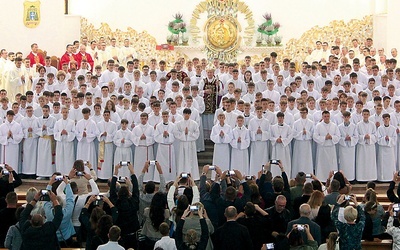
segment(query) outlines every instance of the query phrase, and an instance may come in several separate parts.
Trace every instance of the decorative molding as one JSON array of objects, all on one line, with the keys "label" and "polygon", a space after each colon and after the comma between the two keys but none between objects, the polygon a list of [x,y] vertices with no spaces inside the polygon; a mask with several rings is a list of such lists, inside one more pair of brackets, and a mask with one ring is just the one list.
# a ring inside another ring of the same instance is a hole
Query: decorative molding
[{"label": "decorative molding", "polygon": [[307,52],[306,48],[308,47],[315,48],[315,42],[319,40],[323,42],[328,42],[330,46],[334,44],[335,38],[340,37],[342,46],[348,46],[352,45],[351,40],[357,38],[360,44],[364,42],[369,37],[373,38],[373,18],[371,14],[359,20],[357,19],[353,19],[346,23],[342,20],[335,20],[329,23],[329,25],[322,27],[316,26],[307,31],[298,39],[290,39],[286,44],[282,54],[278,54],[280,61],[285,58],[289,58],[290,59],[298,64],[301,64],[307,56]]},{"label": "decorative molding", "polygon": [[117,45],[122,46],[124,39],[128,38],[130,40],[130,44],[136,51],[138,55],[141,65],[149,64],[151,59],[162,60],[166,60],[168,68],[172,68],[177,60],[182,57],[188,60],[188,57],[183,53],[179,51],[167,50],[156,50],[157,43],[155,38],[146,31],[138,32],[129,26],[125,32],[119,29],[113,30],[110,27],[107,23],[101,23],[100,28],[95,28],[93,24],[89,23],[86,18],[81,18],[81,37],[87,37],[89,41],[95,40],[98,41],[100,37],[104,37],[106,43],[110,45],[111,38],[115,38],[117,42]]}]

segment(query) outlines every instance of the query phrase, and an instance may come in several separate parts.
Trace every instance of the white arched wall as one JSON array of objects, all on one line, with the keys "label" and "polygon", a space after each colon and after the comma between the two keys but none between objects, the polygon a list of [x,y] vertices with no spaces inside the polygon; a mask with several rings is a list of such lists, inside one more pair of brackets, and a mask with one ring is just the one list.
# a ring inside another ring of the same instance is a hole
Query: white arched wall
[{"label": "white arched wall", "polygon": [[[5,48],[9,51],[21,51],[25,53],[29,52],[31,42],[37,42],[41,48],[46,49],[50,55],[61,55],[64,51],[65,45],[79,38],[80,16],[87,18],[95,27],[99,27],[102,22],[108,23],[112,29],[126,30],[129,26],[140,32],[144,30],[156,38],[158,44],[165,43],[168,34],[167,23],[174,18],[171,16],[178,12],[183,13],[185,22],[189,23],[192,12],[200,0],[154,0],[150,1],[138,0],[120,0],[116,1],[104,0],[69,0],[69,15],[64,15],[64,0],[41,0],[41,23],[36,29],[29,29],[24,26],[22,21],[24,0],[2,0],[2,15],[0,15],[0,25],[1,35],[0,48]],[[273,20],[282,24],[279,34],[283,37],[283,42],[293,38],[298,38],[306,31],[316,25],[321,26],[328,25],[331,20],[343,20],[358,19],[371,13],[371,0],[340,0],[332,1],[310,0],[297,1],[289,0],[266,0],[260,1],[250,0],[245,2],[253,12],[253,16],[256,25],[263,22],[262,15],[266,12],[272,13]]]}]

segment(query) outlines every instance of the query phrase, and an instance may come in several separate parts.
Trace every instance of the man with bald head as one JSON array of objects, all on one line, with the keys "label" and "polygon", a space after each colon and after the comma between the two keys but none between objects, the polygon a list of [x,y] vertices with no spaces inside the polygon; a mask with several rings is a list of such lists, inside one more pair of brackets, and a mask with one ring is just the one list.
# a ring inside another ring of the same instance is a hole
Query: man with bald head
[{"label": "man with bald head", "polygon": [[267,236],[268,240],[267,242],[275,242],[276,237],[277,237],[282,234],[285,234],[287,229],[288,222],[290,221],[291,217],[290,211],[286,208],[287,200],[285,196],[283,195],[278,195],[275,200],[275,205],[271,207],[266,209],[266,211],[269,215],[270,224],[271,226],[270,231],[269,231]]},{"label": "man with bald head", "polygon": [[[319,246],[321,243],[321,231],[320,226],[316,223],[310,220],[311,208],[309,204],[305,203],[299,207],[300,218],[295,220],[290,221],[287,227],[286,234],[290,232],[293,227],[293,225],[302,225],[306,224],[309,225],[310,232],[313,237],[318,243]],[[307,243],[307,236],[305,232],[302,232],[303,241]]]},{"label": "man with bald head", "polygon": [[47,250],[59,249],[56,233],[61,223],[63,216],[62,208],[57,199],[57,196],[51,191],[47,191],[47,195],[48,195],[53,205],[54,209],[54,217],[52,221],[44,222],[44,217],[40,214],[35,214],[29,222],[28,218],[32,210],[43,195],[41,191],[36,194],[34,198],[26,207],[23,211],[21,215],[20,222],[20,229],[22,237],[23,243],[21,249],[38,249]]},{"label": "man with bald head", "polygon": [[215,249],[225,250],[238,249],[253,249],[253,246],[248,229],[244,226],[236,222],[237,212],[236,208],[234,206],[230,206],[225,209],[224,217],[225,216],[227,220],[226,223],[217,229],[211,237]]},{"label": "man with bald head", "polygon": [[76,62],[77,60],[78,67],[81,67],[82,60],[86,60],[86,61],[89,65],[89,66],[88,70],[92,71],[94,68],[94,60],[93,60],[91,55],[90,54],[86,52],[86,46],[82,44],[81,44],[79,48],[79,52],[75,55],[74,55]]}]

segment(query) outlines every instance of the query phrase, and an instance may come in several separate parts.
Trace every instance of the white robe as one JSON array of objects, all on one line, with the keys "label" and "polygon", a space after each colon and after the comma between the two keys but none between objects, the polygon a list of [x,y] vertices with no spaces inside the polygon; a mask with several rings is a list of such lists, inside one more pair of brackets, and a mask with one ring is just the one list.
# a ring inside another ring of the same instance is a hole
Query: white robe
[{"label": "white robe", "polygon": [[[249,153],[248,149],[250,145],[250,132],[245,126],[239,127],[238,126],[233,129],[232,134],[232,139],[230,143],[231,147],[232,147],[231,156],[231,169],[239,170],[242,174],[247,175],[248,175],[250,171],[249,166]],[[237,142],[239,137],[241,138],[241,142]]]},{"label": "white robe", "polygon": [[[396,168],[396,156],[395,158],[396,152],[395,152],[397,141],[397,137],[396,128],[391,125],[387,127],[381,125],[377,130],[377,143],[379,146],[378,152],[377,167],[377,181],[385,181],[387,182],[393,180],[393,173]],[[389,140],[384,139],[388,135]]]},{"label": "white robe", "polygon": [[[257,176],[259,171],[261,170],[263,165],[269,161],[269,154],[268,141],[270,138],[270,129],[269,120],[262,118],[260,119],[256,117],[250,120],[248,128],[250,133],[251,142],[250,149],[250,169],[248,174],[253,176],[253,175]],[[257,134],[258,127],[262,130],[262,134]]]},{"label": "white robe", "polygon": [[128,124],[128,129],[132,131],[132,126],[134,127],[136,125],[140,124],[140,115],[142,112],[138,110],[134,112],[135,111],[129,110],[125,112],[122,118],[123,119],[127,119],[129,123]]},{"label": "white robe", "polygon": [[[75,132],[76,138],[78,142],[77,149],[76,158],[80,160],[87,161],[91,164],[93,169],[97,172],[97,154],[94,141],[97,137],[99,133],[97,126],[95,122],[89,118],[88,120],[82,119],[77,122]],[[86,137],[82,136],[85,131],[86,133]]]},{"label": "white robe", "polygon": [[[14,170],[17,170],[20,161],[19,156],[19,144],[23,138],[23,133],[22,128],[19,124],[14,121],[10,123],[6,120],[0,127],[0,144],[2,145],[1,154],[1,164],[7,164],[14,168]],[[12,137],[8,138],[8,133],[10,130],[12,133]]]},{"label": "white robe", "polygon": [[[338,145],[338,150],[339,168],[343,173],[346,178],[351,181],[355,179],[355,158],[356,146],[358,142],[358,133],[355,125],[351,122],[347,127],[343,123],[338,126],[340,133],[340,139]],[[346,135],[350,135],[350,141],[345,141]]]},{"label": "white robe", "polygon": [[[190,120],[183,120],[177,123],[176,124],[176,132],[175,137],[180,141],[179,146],[177,153],[177,172],[178,174],[182,172],[191,173],[193,180],[199,180],[200,178],[198,164],[196,145],[196,141],[199,136],[199,128],[198,124],[194,121],[189,119]],[[188,128],[188,134],[185,134],[185,128]]]},{"label": "white robe", "polygon": [[[313,141],[312,137],[314,130],[314,123],[308,119],[304,119],[300,118],[300,119],[294,122],[293,129],[293,135],[294,141],[293,148],[292,165],[292,169],[291,176],[296,176],[298,172],[310,173],[314,173],[313,168],[313,164],[312,145]],[[306,134],[303,134],[303,129],[306,129]]]},{"label": "white robe", "polygon": [[[104,159],[99,159],[98,166],[98,173],[97,175],[99,179],[107,180],[112,177],[113,173],[113,168],[114,148],[113,139],[117,131],[117,124],[111,120],[107,122],[103,120],[96,124],[100,133],[97,138],[100,144],[104,140]],[[103,132],[107,132],[107,136],[102,136]],[[100,156],[100,150],[99,153]]]},{"label": "white robe", "polygon": [[[40,128],[38,125],[38,118],[32,115],[32,117],[26,117],[22,119],[21,124],[22,130],[24,134],[24,138],[22,148],[22,165],[21,174],[32,175],[36,174],[37,162],[38,137],[37,133]],[[32,128],[32,132],[28,132],[28,128]]]},{"label": "white robe", "polygon": [[[390,124],[394,126],[395,128],[400,130],[400,111],[399,113],[395,112],[391,112],[393,113],[390,113]],[[397,136],[396,152],[396,161],[397,171],[400,165],[400,133],[398,133]]]},{"label": "white robe", "polygon": [[[51,114],[48,118],[42,117],[38,118],[38,126],[41,128],[36,132],[39,137],[38,144],[37,167],[37,176],[44,177],[50,177],[55,171],[55,161],[53,161],[53,157],[55,153],[54,143],[54,127],[56,120]],[[44,124],[46,127],[45,131],[42,129]]]},{"label": "white robe", "polygon": [[[56,141],[56,159],[55,157],[56,165],[56,171],[60,172],[63,174],[68,174],[73,166],[75,158],[74,146],[75,132],[75,124],[74,120],[67,118],[66,120],[62,119],[57,121],[54,126],[54,138]],[[68,135],[61,135],[62,130],[67,130]]]},{"label": "white robe", "polygon": [[[119,129],[115,134],[113,139],[114,145],[115,143],[116,149],[114,155],[114,166],[118,164],[122,161],[126,161],[131,163],[132,165],[133,163],[132,152],[131,147],[133,144],[133,135],[131,131],[127,129],[128,130]],[[129,177],[130,173],[128,167],[123,166],[125,167],[120,168],[118,175],[118,176],[125,177]],[[121,139],[124,139],[124,143],[122,143]]]},{"label": "white robe", "polygon": [[[340,137],[340,133],[337,125],[332,122],[326,123],[322,121],[315,126],[313,137],[314,140],[317,144],[316,158],[315,167],[315,174],[317,178],[321,180],[326,179],[329,174],[330,170],[337,171],[338,167],[336,153],[336,149],[335,145],[339,142]],[[332,136],[332,139],[326,140],[325,138],[328,133]]]},{"label": "white robe", "polygon": [[[146,125],[140,124],[135,127],[132,131],[133,135],[133,143],[135,144],[134,163],[137,172],[140,172],[144,166],[145,162],[150,160],[154,160],[154,153],[153,149],[154,139],[154,127],[153,127],[147,123]],[[155,169],[150,167],[145,175],[144,180],[145,182],[154,180],[154,173]],[[144,134],[146,138],[142,140],[139,138]]]},{"label": "white robe", "polygon": [[[280,160],[287,174],[289,179],[291,174],[291,159],[290,144],[292,140],[293,136],[292,130],[290,126],[285,123],[281,125],[277,124],[271,126],[271,138],[272,152],[271,159],[276,159]],[[280,168],[272,164],[271,169],[273,176],[280,176],[281,174]],[[281,138],[282,142],[278,144],[277,139]]]},{"label": "white robe", "polygon": [[[218,124],[214,125],[211,132],[210,139],[215,143],[214,146],[213,160],[212,164],[221,168],[221,170],[231,170],[230,165],[230,143],[232,139],[232,128],[228,124],[224,124],[222,127],[219,122]],[[220,133],[222,130],[224,134],[221,138]],[[213,175],[216,173],[212,171]]]},{"label": "white robe", "polygon": [[[176,166],[174,145],[175,137],[174,132],[175,134],[176,125],[171,122],[166,125],[163,123],[159,123],[156,127],[154,134],[154,139],[158,144],[158,148],[156,154],[156,159],[160,165],[162,169],[165,180],[167,182],[175,180],[177,175],[177,170]],[[159,182],[159,175],[155,171],[154,178],[154,182]],[[166,137],[163,136],[165,130],[168,132],[168,136]]]},{"label": "white robe", "polygon": [[[377,142],[376,131],[376,126],[371,122],[366,123],[362,121],[357,124],[357,128],[359,139],[356,151],[356,179],[359,181],[371,181],[377,179],[376,154],[375,143]],[[365,139],[366,134],[370,134],[370,139]]]}]

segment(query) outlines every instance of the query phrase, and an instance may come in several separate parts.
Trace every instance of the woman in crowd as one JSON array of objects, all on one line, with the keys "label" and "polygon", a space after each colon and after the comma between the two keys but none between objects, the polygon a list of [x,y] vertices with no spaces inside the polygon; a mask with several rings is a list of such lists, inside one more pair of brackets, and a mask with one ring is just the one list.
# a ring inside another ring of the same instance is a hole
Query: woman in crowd
[{"label": "woman in crowd", "polygon": [[[337,203],[334,208],[331,217],[339,233],[339,243],[342,250],[346,250],[361,249],[361,243],[362,233],[364,229],[365,223],[365,216],[361,208],[358,204],[357,199],[355,195],[350,196],[350,201],[353,202],[356,208],[352,206],[347,206],[344,210],[344,218],[346,221],[345,223],[341,222],[338,217],[339,211],[339,206],[345,202],[345,195],[341,195],[338,199]],[[360,217],[357,223],[356,221],[358,214]]]},{"label": "woman in crowd", "polygon": [[364,196],[363,203],[359,205],[364,208],[368,202],[372,202],[372,203],[376,204],[376,213],[374,213],[371,217],[373,225],[373,231],[372,233],[374,237],[376,237],[380,238],[385,231],[384,227],[382,225],[382,219],[385,213],[383,206],[378,202],[377,195],[374,189],[370,188],[368,188]]},{"label": "woman in crowd", "polygon": [[[98,227],[100,219],[106,214],[101,206],[95,205],[93,203],[98,200],[98,196],[91,196],[87,201],[84,207],[82,208],[79,220],[86,231],[86,249],[88,250],[93,249],[97,249],[97,246],[93,248],[92,243],[93,239],[97,234]],[[118,211],[117,209],[106,196],[102,196],[102,203],[106,203],[111,210],[112,218],[112,224],[115,223],[118,217]],[[90,212],[89,208],[92,208],[91,212]],[[106,238],[106,242],[101,244],[106,244],[107,240]]]},{"label": "woman in crowd", "polygon": [[309,201],[308,202],[311,208],[310,219],[313,220],[317,217],[319,210],[322,204],[324,199],[324,195],[321,191],[317,190],[315,190],[310,197]]},{"label": "woman in crowd", "polygon": [[183,235],[183,229],[185,222],[186,217],[191,214],[190,207],[189,205],[181,217],[177,225],[176,231],[176,235],[175,239],[177,248],[179,250],[205,250],[207,246],[209,238],[209,233],[206,221],[203,215],[203,209],[204,208],[200,207],[198,212],[200,220],[201,230],[201,237],[197,233],[195,229],[189,229],[186,233],[185,238]]},{"label": "woman in crowd", "polygon": [[144,209],[143,218],[144,218],[144,222],[142,230],[142,235],[146,236],[144,243],[140,248],[143,249],[153,249],[155,243],[163,237],[159,230],[159,226],[164,222],[169,222],[170,213],[167,207],[167,203],[165,194],[161,192],[157,192],[153,197],[152,201],[150,206]]},{"label": "woman in crowd", "polygon": [[336,232],[331,232],[329,235],[327,242],[328,243],[321,244],[318,249],[319,250],[339,250],[338,235],[338,233]]},{"label": "woman in crowd", "polygon": [[110,229],[113,225],[113,220],[111,216],[109,215],[104,215],[102,216],[101,216],[98,222],[94,237],[93,237],[90,250],[94,250],[98,249],[99,246],[107,243],[109,239],[108,234]]},{"label": "woman in crowd", "polygon": [[388,221],[387,228],[386,232],[393,237],[393,248],[391,249],[400,249],[400,225],[397,213],[395,216],[393,209],[394,204],[390,204],[388,208],[388,212],[390,216]]}]

